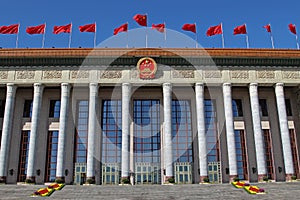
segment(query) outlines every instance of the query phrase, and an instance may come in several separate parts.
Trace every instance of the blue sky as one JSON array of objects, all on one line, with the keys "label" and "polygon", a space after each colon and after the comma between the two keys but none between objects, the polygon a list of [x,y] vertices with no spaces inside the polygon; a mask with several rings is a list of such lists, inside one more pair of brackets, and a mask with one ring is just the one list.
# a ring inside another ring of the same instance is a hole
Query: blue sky
[{"label": "blue sky", "polygon": [[[75,0],[71,1],[61,0],[29,0],[23,1],[19,0],[1,1],[0,26],[5,25],[20,23],[19,47],[24,48],[40,48],[41,44],[42,36],[38,35],[31,36],[25,33],[26,27],[47,23],[45,47],[67,47],[69,35],[65,34],[56,35],[52,34],[53,25],[63,25],[73,22],[73,27],[72,42],[71,47],[93,47],[93,33],[79,33],[78,26],[90,23],[97,22],[97,43],[100,43],[113,36],[113,29],[128,21],[130,30],[141,28],[132,18],[137,13],[148,13],[148,27],[153,23],[159,23],[166,22],[167,28],[173,31],[177,31],[189,37],[194,38],[192,33],[181,30],[182,25],[186,23],[197,23],[197,35],[199,44],[204,47],[209,48],[213,47],[217,48],[221,47],[221,36],[206,37],[205,33],[209,26],[217,25],[222,22],[225,40],[225,46],[229,48],[245,48],[246,46],[244,35],[233,36],[233,27],[246,23],[249,37],[250,48],[270,48],[271,44],[269,35],[262,26],[271,23],[276,48],[296,48],[295,36],[288,31],[288,24],[292,23],[296,24],[298,33],[300,33],[300,2],[296,0],[275,1],[261,0],[244,1],[238,0],[216,0],[212,1],[190,0],[114,0],[107,1],[93,0]],[[0,35],[0,46],[4,48],[15,47],[16,35]],[[129,46],[134,46],[133,42],[137,37],[144,38],[145,34],[144,31],[139,31],[139,35],[135,36],[133,32],[129,30]],[[119,47],[125,47],[124,38],[127,33],[121,33],[114,39],[122,38]],[[149,41],[155,41],[160,33],[155,33],[155,36],[151,36],[152,32],[149,36]],[[148,46],[164,46],[162,39],[160,45],[159,41],[151,44]],[[179,47],[190,46],[181,43]],[[167,36],[167,41],[173,38]]]}]

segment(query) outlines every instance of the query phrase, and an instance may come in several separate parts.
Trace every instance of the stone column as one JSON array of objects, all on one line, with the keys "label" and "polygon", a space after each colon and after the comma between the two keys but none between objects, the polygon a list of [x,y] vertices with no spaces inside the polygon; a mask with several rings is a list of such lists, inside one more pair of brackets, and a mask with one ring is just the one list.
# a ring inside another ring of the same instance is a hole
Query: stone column
[{"label": "stone column", "polygon": [[28,179],[32,181],[30,182],[35,182],[35,166],[36,148],[38,133],[40,114],[44,86],[40,83],[35,83],[34,86],[33,106],[32,109],[31,128],[29,143],[28,157],[27,166],[27,170],[26,179]]},{"label": "stone column", "polygon": [[285,101],[284,90],[284,84],[282,83],[277,83],[275,87],[276,100],[277,104],[277,109],[279,122],[280,128],[281,137],[283,153],[284,161],[286,176],[286,180],[291,180],[291,176],[295,175],[294,174],[294,170],[292,154],[291,147],[289,131],[288,126],[288,122],[287,118]]},{"label": "stone column", "polygon": [[87,159],[87,179],[91,179],[93,183],[94,181],[95,183],[95,171],[94,167],[95,165],[94,161],[95,151],[95,137],[97,133],[96,130],[98,103],[98,83],[90,83],[89,86],[89,113],[88,132],[88,140]]},{"label": "stone column", "polygon": [[163,131],[164,138],[164,142],[163,146],[164,150],[165,172],[166,172],[165,183],[166,181],[167,183],[170,178],[174,178],[173,165],[172,143],[172,84],[170,83],[164,83],[163,86],[163,100],[164,106],[163,104],[164,114],[164,133]]},{"label": "stone column", "polygon": [[131,84],[129,83],[123,83],[122,86],[122,151],[121,176],[122,180],[127,179],[129,180],[130,178],[130,129],[130,109],[131,89]]},{"label": "stone column", "polygon": [[63,181],[65,180],[64,170],[65,154],[65,140],[67,132],[68,113],[69,111],[69,103],[70,89],[71,87],[69,83],[62,83],[61,86],[61,104],[60,113],[59,128],[58,145],[57,160],[56,179],[59,179]]},{"label": "stone column", "polygon": [[230,181],[233,181],[234,178],[237,177],[237,165],[236,150],[235,139],[234,126],[233,117],[232,104],[232,100],[231,83],[224,83],[223,86],[223,91],[224,109],[225,115],[226,131],[227,143],[228,153],[229,169]]},{"label": "stone column", "polygon": [[8,159],[10,147],[10,141],[12,128],[13,122],[13,115],[14,111],[15,97],[17,86],[12,83],[8,83],[7,86],[7,90],[5,108],[2,131],[1,147],[0,154],[0,182],[4,183],[6,182],[7,170]]},{"label": "stone column", "polygon": [[264,144],[264,139],[261,125],[261,121],[259,105],[258,90],[258,84],[256,83],[251,83],[249,86],[250,100],[252,116],[253,130],[254,134],[255,148],[257,163],[258,181],[262,181],[264,176],[266,176],[267,172],[266,167],[265,153]]},{"label": "stone column", "polygon": [[204,182],[204,179],[208,177],[207,164],[207,150],[206,141],[205,122],[205,115],[204,96],[204,84],[202,83],[196,83],[195,87],[196,97],[196,107],[197,119],[198,139],[198,146],[200,175],[200,182]]}]

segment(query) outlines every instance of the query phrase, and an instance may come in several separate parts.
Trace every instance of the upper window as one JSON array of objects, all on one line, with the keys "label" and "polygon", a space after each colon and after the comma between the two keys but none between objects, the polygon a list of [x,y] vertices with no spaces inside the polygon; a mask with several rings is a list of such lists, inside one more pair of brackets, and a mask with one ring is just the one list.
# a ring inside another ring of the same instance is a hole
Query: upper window
[{"label": "upper window", "polygon": [[291,103],[290,99],[285,99],[286,108],[286,112],[287,116],[292,116],[292,110]]},{"label": "upper window", "polygon": [[240,99],[233,99],[232,101],[233,113],[233,117],[243,117],[243,116],[242,100]]},{"label": "upper window", "polygon": [[5,100],[0,100],[0,118],[3,118],[4,117],[5,105]]},{"label": "upper window", "polygon": [[259,99],[260,113],[260,115],[264,117],[268,116],[268,112],[267,103],[266,99]]},{"label": "upper window", "polygon": [[31,118],[32,116],[32,110],[33,100],[25,100],[24,104],[23,117],[27,118]]},{"label": "upper window", "polygon": [[60,100],[50,100],[49,115],[50,118],[59,118],[60,116],[60,102],[61,104]]}]

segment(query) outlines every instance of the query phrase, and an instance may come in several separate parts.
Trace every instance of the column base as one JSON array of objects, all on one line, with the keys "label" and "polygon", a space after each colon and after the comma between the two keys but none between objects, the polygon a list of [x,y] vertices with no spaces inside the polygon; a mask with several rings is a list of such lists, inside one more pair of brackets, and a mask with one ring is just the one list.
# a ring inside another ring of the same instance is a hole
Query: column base
[{"label": "column base", "polygon": [[55,182],[58,183],[65,183],[65,177],[63,176],[59,177],[56,177]]},{"label": "column base", "polygon": [[175,183],[175,181],[174,176],[165,176],[165,183]]},{"label": "column base", "polygon": [[0,179],[0,183],[6,183],[6,176],[1,176]]},{"label": "column base", "polygon": [[293,178],[293,174],[286,174],[286,181],[292,181],[293,180],[292,176]]},{"label": "column base", "polygon": [[208,176],[200,176],[200,183],[209,183],[209,179]]},{"label": "column base", "polygon": [[35,183],[35,176],[27,176],[25,182],[25,183],[29,183],[30,184]]},{"label": "column base", "polygon": [[258,182],[262,182],[267,181],[267,175],[265,174],[259,174],[258,177]]},{"label": "column base", "polygon": [[130,176],[125,176],[127,177],[121,177],[121,184],[131,184],[130,181]]},{"label": "column base", "polygon": [[93,177],[87,177],[86,179],[86,183],[89,184],[95,184],[95,176],[91,176]]},{"label": "column base", "polygon": [[238,177],[237,175],[229,175],[229,181],[230,183],[235,181]]}]

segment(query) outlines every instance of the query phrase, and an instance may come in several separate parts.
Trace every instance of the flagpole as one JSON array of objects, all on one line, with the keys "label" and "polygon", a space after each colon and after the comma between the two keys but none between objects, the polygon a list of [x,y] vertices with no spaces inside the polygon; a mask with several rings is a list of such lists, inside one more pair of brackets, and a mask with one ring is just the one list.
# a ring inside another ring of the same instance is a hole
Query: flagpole
[{"label": "flagpole", "polygon": [[[128,29],[126,32],[126,48],[129,48],[129,43],[128,40],[129,42],[128,35]],[[128,28],[128,21],[127,23],[127,30]]]},{"label": "flagpole", "polygon": [[272,46],[273,50],[275,47],[274,46],[274,42],[272,33],[270,31],[270,34]]},{"label": "flagpole", "polygon": [[18,44],[19,36],[20,22],[18,25],[18,30],[16,38],[16,48],[18,48]]},{"label": "flagpole", "polygon": [[69,49],[71,47],[71,43],[72,35],[72,21],[71,23],[71,28],[69,38]]},{"label": "flagpole", "polygon": [[164,45],[166,48],[166,42],[167,38],[166,33],[167,32],[166,27],[166,23],[164,21]]},{"label": "flagpole", "polygon": [[43,36],[42,43],[42,48],[44,48],[45,40],[46,26],[46,22],[45,25]]},{"label": "flagpole", "polygon": [[[146,34],[146,48],[148,48],[148,36],[147,25],[146,27],[146,32],[145,30]],[[147,19],[146,24],[148,24],[148,16],[146,12],[145,16],[146,14],[146,21]]]},{"label": "flagpole", "polygon": [[[249,40],[247,31],[246,32],[246,43],[248,49],[249,47]],[[247,30],[246,24],[245,22],[245,26],[246,30]]]},{"label": "flagpole", "polygon": [[221,22],[221,28],[222,32],[221,36],[222,40],[222,47],[225,48],[225,44],[223,30],[223,26]]},{"label": "flagpole", "polygon": [[[197,32],[196,30],[195,32],[195,36],[196,44],[196,48],[198,48],[197,36]],[[197,27],[195,22],[195,25],[197,31]]]},{"label": "flagpole", "polygon": [[295,35],[296,39],[297,49],[299,49],[298,37],[296,33]]},{"label": "flagpole", "polygon": [[95,26],[94,39],[94,49],[96,46],[96,35],[97,29],[96,22],[94,22]]}]

